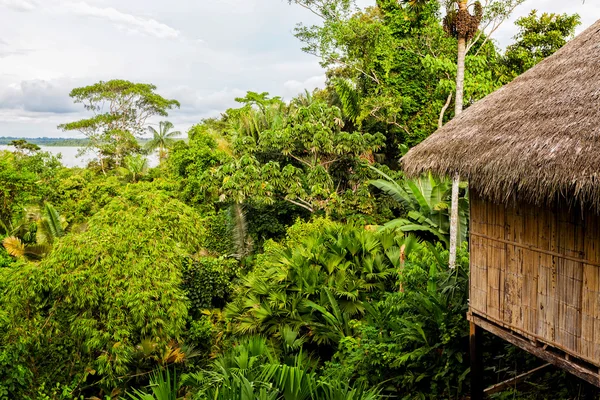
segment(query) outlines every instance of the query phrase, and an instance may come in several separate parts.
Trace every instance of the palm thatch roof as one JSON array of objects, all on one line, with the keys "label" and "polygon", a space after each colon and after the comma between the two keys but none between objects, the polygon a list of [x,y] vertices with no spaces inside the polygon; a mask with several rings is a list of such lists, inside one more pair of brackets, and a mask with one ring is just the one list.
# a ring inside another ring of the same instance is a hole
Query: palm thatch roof
[{"label": "palm thatch roof", "polygon": [[600,208],[600,20],[555,53],[507,85],[479,101],[413,149],[401,161],[406,174],[415,177],[429,170],[435,174],[452,176],[457,173],[482,195],[495,201],[504,202],[516,198],[538,204],[561,197]]}]

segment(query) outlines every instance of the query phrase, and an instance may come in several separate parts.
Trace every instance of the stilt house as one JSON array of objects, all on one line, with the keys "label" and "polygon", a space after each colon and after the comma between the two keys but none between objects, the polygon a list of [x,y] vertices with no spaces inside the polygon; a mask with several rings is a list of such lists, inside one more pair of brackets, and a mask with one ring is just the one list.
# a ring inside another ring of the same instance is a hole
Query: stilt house
[{"label": "stilt house", "polygon": [[482,328],[600,387],[600,31],[600,20],[554,54],[509,84],[476,103],[408,153],[402,161],[406,175],[414,177],[429,171],[440,176],[459,175],[470,184],[470,300],[468,317],[472,324],[472,332]]}]

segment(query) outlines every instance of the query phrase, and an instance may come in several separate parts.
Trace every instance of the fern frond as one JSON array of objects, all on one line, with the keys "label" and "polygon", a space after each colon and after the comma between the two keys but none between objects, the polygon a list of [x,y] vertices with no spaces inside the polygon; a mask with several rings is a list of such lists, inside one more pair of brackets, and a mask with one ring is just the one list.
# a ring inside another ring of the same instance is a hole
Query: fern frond
[{"label": "fern frond", "polygon": [[342,109],[346,117],[352,121],[355,122],[360,114],[359,94],[352,82],[346,79],[338,78],[333,81],[333,86],[337,94],[342,106]]}]

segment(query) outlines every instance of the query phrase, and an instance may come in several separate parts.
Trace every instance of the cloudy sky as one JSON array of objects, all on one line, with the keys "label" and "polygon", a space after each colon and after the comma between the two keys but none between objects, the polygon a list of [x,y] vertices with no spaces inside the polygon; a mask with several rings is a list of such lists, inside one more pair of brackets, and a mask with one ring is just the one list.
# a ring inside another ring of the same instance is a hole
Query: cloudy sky
[{"label": "cloudy sky", "polygon": [[[284,0],[0,0],[0,136],[49,137],[67,136],[55,128],[58,124],[84,117],[81,106],[72,104],[68,96],[71,88],[114,78],[154,83],[162,95],[180,100],[182,108],[168,117],[179,129],[184,130],[204,117],[217,115],[234,104],[233,99],[249,90],[270,92],[288,99],[306,88],[310,90],[323,84],[324,76],[317,59],[300,51],[300,43],[291,35],[296,22],[314,23],[316,17],[298,6],[291,6]],[[515,13],[514,18],[527,14],[532,9],[551,12],[579,13],[582,17],[582,30],[600,18],[600,1],[594,1],[528,0]],[[506,45],[515,33],[514,25],[509,21],[495,35],[501,45]],[[373,4],[375,0],[358,0],[361,6]]]}]

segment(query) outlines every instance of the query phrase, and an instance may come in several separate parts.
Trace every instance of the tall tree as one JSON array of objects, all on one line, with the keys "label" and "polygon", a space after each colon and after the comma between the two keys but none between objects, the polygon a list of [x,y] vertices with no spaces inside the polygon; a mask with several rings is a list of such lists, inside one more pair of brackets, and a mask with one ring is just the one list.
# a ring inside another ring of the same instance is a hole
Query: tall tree
[{"label": "tall tree", "polygon": [[[234,158],[211,175],[220,180],[217,184],[225,198],[243,204],[249,197],[270,205],[278,198],[311,212],[324,211],[329,212],[340,211],[345,194],[358,194],[364,186],[357,177],[363,172],[362,162],[383,145],[383,136],[379,134],[370,134],[359,131],[346,132],[341,116],[341,110],[318,99],[302,99],[288,106],[280,101],[267,107],[261,99],[261,105],[245,106],[240,109],[228,111],[225,118],[230,121],[233,140]],[[251,116],[252,124],[240,124],[239,120],[245,121],[247,115]],[[280,111],[272,115],[262,110],[270,110],[274,107]],[[264,98],[266,102],[273,100]]]},{"label": "tall tree", "polygon": [[[447,120],[446,113],[454,98],[456,67],[456,40],[445,33],[439,17],[441,6],[435,1],[424,2],[421,6],[414,8],[398,0],[377,0],[375,6],[357,10],[350,1],[336,0],[324,2],[298,0],[294,2],[313,9],[324,17],[321,24],[312,26],[299,25],[294,34],[304,43],[303,51],[321,58],[321,63],[327,70],[327,86],[324,91],[327,100],[344,111],[346,125],[370,132],[383,132],[386,138],[386,145],[377,160],[395,168],[401,155],[400,145],[414,146],[438,129],[438,122]],[[493,73],[497,59],[493,44],[479,41],[477,56],[470,56],[466,62],[469,67],[465,75],[465,95],[469,101],[479,100],[496,88]],[[338,10],[333,15],[328,8]]]},{"label": "tall tree", "polygon": [[574,36],[576,27],[580,25],[580,17],[577,13],[572,15],[564,14],[545,13],[538,15],[536,10],[532,10],[529,15],[520,18],[514,23],[519,27],[519,31],[515,37],[515,43],[508,46],[502,61],[503,71],[501,79],[502,83],[508,83],[517,76],[523,73],[547,57],[553,54],[563,46]]},{"label": "tall tree", "polygon": [[[461,113],[464,103],[479,99],[495,89],[489,66],[486,71],[490,37],[508,17],[514,8],[525,0],[484,0],[480,1],[458,0],[377,0],[377,6],[358,11],[352,0],[292,0],[323,18],[323,26],[299,26],[295,35],[305,43],[304,50],[321,58],[324,66],[329,68],[329,76],[352,79],[357,85],[346,85],[337,80],[333,82],[344,110],[354,111],[354,120],[359,124],[384,127],[386,131],[386,159],[400,157],[399,145],[415,145],[445,122],[444,115],[454,98],[456,115]],[[442,29],[439,19],[440,2],[447,10]],[[453,240],[451,265],[454,265],[456,244]],[[458,193],[458,177],[454,185],[456,201]],[[477,94],[468,86],[483,88]],[[354,96],[352,89],[359,91],[361,96]],[[470,49],[476,50],[475,54],[468,57]],[[469,74],[464,66],[470,64]]]},{"label": "tall tree", "polygon": [[[470,14],[468,8],[468,0],[457,0],[450,3],[448,12],[444,20],[444,27],[447,32],[457,38],[457,66],[456,83],[455,106],[455,117],[459,115],[463,109],[464,82],[465,72],[465,61],[467,50],[467,41],[472,39],[478,30],[483,16],[483,8],[479,1],[475,2],[473,6],[474,10],[474,15]],[[459,209],[458,205],[460,176],[457,173],[453,178],[451,200],[450,231],[450,247],[449,264],[450,268],[455,268],[458,237],[459,219]]]},{"label": "tall tree", "polygon": [[17,153],[24,154],[31,154],[41,150],[41,149],[38,145],[31,143],[28,142],[24,139],[20,139],[16,140],[11,140],[10,145],[15,147]]},{"label": "tall tree", "polygon": [[142,135],[145,129],[147,119],[153,116],[168,116],[168,110],[181,106],[178,101],[165,98],[156,93],[156,86],[151,84],[135,83],[123,80],[111,80],[101,81],[93,85],[73,89],[70,94],[75,103],[81,103],[86,110],[93,113],[93,117],[69,123],[59,125],[58,128],[67,131],[78,131],[84,134],[89,140],[89,144],[84,148],[83,152],[91,151],[95,152],[103,172],[107,169],[106,160],[118,166],[122,164],[125,156],[139,150],[136,138]]},{"label": "tall tree", "polygon": [[[526,0],[485,0],[483,4],[479,1],[459,0],[446,0],[447,13],[443,21],[446,32],[457,39],[457,54],[455,96],[455,117],[462,113],[464,105],[465,62],[468,51],[480,40],[488,41],[490,37],[509,16],[515,8]],[[459,189],[460,177],[458,174],[453,177],[450,228],[450,249],[449,262],[450,268],[454,268],[456,264],[456,258],[458,239],[458,213]],[[420,9],[424,7],[433,0],[401,0],[411,6]],[[481,27],[482,21],[485,25]]]},{"label": "tall tree", "polygon": [[145,146],[147,150],[152,151],[158,150],[160,163],[163,162],[167,155],[167,151],[175,141],[175,137],[181,136],[181,131],[171,131],[175,125],[168,121],[160,121],[158,131],[153,127],[149,125],[148,129],[153,136]]}]

